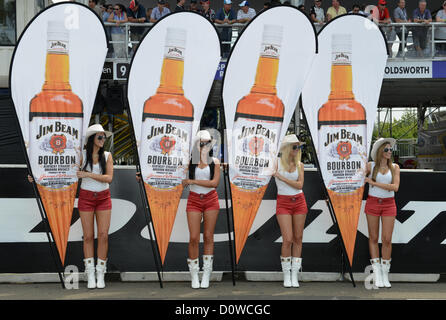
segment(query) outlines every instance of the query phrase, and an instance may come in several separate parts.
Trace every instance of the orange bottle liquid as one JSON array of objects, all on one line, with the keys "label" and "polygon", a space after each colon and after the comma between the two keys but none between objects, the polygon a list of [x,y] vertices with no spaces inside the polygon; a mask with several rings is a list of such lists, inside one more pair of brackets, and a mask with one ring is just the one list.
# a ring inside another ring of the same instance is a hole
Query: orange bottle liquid
[{"label": "orange bottle liquid", "polygon": [[352,262],[358,222],[362,201],[364,185],[363,173],[367,163],[367,131],[366,112],[364,108],[355,98],[352,90],[351,35],[335,34],[332,40],[333,51],[332,56],[331,91],[328,101],[318,110],[319,147],[318,151],[320,166],[346,248],[350,263]]},{"label": "orange bottle liquid", "polygon": [[255,217],[270,179],[276,156],[284,114],[284,104],[277,95],[276,84],[279,68],[279,58],[283,27],[274,25],[265,25],[264,30],[260,56],[255,77],[255,82],[249,94],[244,97],[238,102],[235,117],[232,139],[233,151],[230,175],[234,221],[237,263],[239,259]]},{"label": "orange bottle liquid", "polygon": [[161,72],[160,84],[155,95],[146,100],[144,106],[140,153],[140,159],[143,170],[143,179],[150,207],[163,264],[178,206],[183,189],[181,182],[186,178],[183,166],[188,165],[194,111],[192,103],[184,96],[183,85],[184,62],[186,31],[182,29],[172,28],[167,28],[165,54]]},{"label": "orange bottle liquid", "polygon": [[83,120],[83,107],[81,99],[71,91],[71,86],[69,82],[69,58],[68,53],[69,35],[62,21],[48,21],[48,50],[46,59],[45,80],[41,91],[30,101],[30,123],[29,152],[30,162],[37,185],[63,265],[65,259],[65,255],[78,181],[76,174],[77,166],[80,162],[82,124]]}]

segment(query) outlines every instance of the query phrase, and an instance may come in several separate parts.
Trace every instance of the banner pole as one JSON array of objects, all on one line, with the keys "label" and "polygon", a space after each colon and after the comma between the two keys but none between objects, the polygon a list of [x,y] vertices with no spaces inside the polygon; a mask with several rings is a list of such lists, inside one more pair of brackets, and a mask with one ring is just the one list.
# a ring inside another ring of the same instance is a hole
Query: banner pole
[{"label": "banner pole", "polygon": [[[220,111],[221,127],[220,125],[221,131],[221,139],[223,147],[223,177],[225,197],[225,201],[227,221],[228,240],[228,244],[230,255],[232,276],[233,286],[237,285],[236,284],[235,279],[235,272],[236,266],[234,260],[235,255],[233,241],[231,235],[231,225],[230,221],[234,222],[233,218],[232,203],[232,195],[229,183],[227,185],[226,181],[226,177],[229,181],[229,164],[225,163],[224,159],[225,151],[225,135],[224,131],[226,127],[225,116],[223,106],[221,106]],[[231,199],[231,205],[232,217],[230,216],[228,203],[228,195],[227,186],[229,186],[229,192]],[[234,229],[232,227],[232,231],[235,237]]]},{"label": "banner pole", "polygon": [[33,178],[32,186],[35,198],[36,199],[42,221],[44,222],[45,227],[45,231],[49,243],[51,255],[54,261],[59,278],[63,289],[65,289],[64,279],[62,273],[63,267],[61,259],[56,246],[56,252],[54,252],[54,248],[55,244],[52,239],[54,239],[44,207],[39,193],[37,187],[34,177],[32,173],[31,167],[28,156],[25,146],[20,124],[16,110],[14,105],[14,111],[16,123],[21,141],[20,145],[21,145],[22,150],[28,170],[28,174]]},{"label": "banner pole", "polygon": [[[346,250],[340,230],[336,218],[336,217],[326,188],[324,184],[323,193],[324,191],[325,200],[327,204],[331,218],[336,228],[336,231],[338,235],[341,247],[341,257],[344,261],[347,259]],[[324,181],[323,178],[318,159],[316,154],[316,150],[312,138],[311,143],[313,150],[313,156],[318,170],[317,170],[321,180]],[[307,129],[309,130],[308,122],[306,116],[305,112],[303,108],[302,99],[302,94],[299,98],[299,104],[302,109],[302,113]],[[349,272],[353,286],[356,287],[352,272],[352,269],[350,265],[349,261],[347,261],[348,267]],[[342,276],[343,278],[343,270],[341,270]]]},{"label": "banner pole", "polygon": [[[141,200],[143,204],[144,211],[144,215],[149,233],[150,241],[157,271],[160,287],[163,288],[162,277],[161,279],[160,269],[162,269],[161,258],[157,240],[156,233],[152,235],[152,231],[150,226],[153,221],[151,214],[150,208],[144,186],[143,187],[142,175],[138,184],[140,192]],[[135,138],[134,129],[130,108],[128,105],[127,90],[123,90],[124,94],[126,95],[125,98],[127,108],[128,120],[131,127],[131,133],[133,149],[135,152],[134,159],[136,159],[136,169],[141,175],[141,170],[139,156]],[[124,85],[125,89],[127,89],[127,85]],[[153,239],[155,240],[155,244],[153,244]]]}]

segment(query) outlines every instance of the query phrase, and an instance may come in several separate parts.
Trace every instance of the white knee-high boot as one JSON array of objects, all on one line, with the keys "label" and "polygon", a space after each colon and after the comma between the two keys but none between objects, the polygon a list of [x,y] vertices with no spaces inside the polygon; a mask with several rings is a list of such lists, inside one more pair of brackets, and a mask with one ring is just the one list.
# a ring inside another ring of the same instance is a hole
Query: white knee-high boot
[{"label": "white knee-high boot", "polygon": [[391,288],[391,285],[389,281],[389,273],[391,265],[391,263],[390,265],[391,259],[387,260],[385,260],[381,258],[381,266],[383,278],[383,286],[387,288]]},{"label": "white knee-high boot", "polygon": [[208,288],[209,286],[209,282],[210,278],[213,268],[213,255],[203,255],[203,274],[201,284],[201,288]]},{"label": "white knee-high boot", "polygon": [[88,289],[92,289],[96,288],[95,270],[94,259],[93,257],[82,260],[84,261],[85,269],[85,273],[87,276],[87,280],[88,282],[87,287]]},{"label": "white knee-high boot", "polygon": [[97,288],[101,289],[105,288],[105,283],[104,278],[106,271],[106,264],[107,260],[103,260],[98,258],[97,260],[96,271],[97,284]]},{"label": "white knee-high boot", "polygon": [[384,286],[382,277],[382,273],[380,259],[378,258],[374,258],[376,259],[371,259],[370,261],[372,265],[374,278],[374,285],[379,288],[385,287]]},{"label": "white knee-high boot", "polygon": [[287,288],[291,287],[291,257],[282,257],[281,255],[281,263],[283,274],[283,286]]},{"label": "white knee-high boot", "polygon": [[191,287],[195,289],[200,288],[199,275],[198,277],[199,269],[199,262],[198,258],[194,259],[187,259],[187,261],[189,269],[191,276]]},{"label": "white knee-high boot", "polygon": [[302,258],[294,257],[292,257],[291,262],[291,281],[292,287],[299,287],[298,276],[299,271],[301,268],[302,262]]}]

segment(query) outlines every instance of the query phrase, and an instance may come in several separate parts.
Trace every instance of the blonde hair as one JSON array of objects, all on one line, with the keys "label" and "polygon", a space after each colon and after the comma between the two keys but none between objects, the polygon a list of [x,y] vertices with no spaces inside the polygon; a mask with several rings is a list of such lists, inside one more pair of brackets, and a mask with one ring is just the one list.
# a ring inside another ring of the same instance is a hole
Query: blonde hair
[{"label": "blonde hair", "polygon": [[[379,164],[383,156],[383,151],[386,146],[390,144],[391,143],[386,143],[382,145],[381,145],[376,152],[375,163],[375,165],[372,171],[372,179],[375,183],[376,182],[376,178],[379,170]],[[392,178],[391,184],[392,183],[393,183],[394,174],[393,157],[393,156],[389,159],[387,159],[387,165],[391,172]]]},{"label": "blonde hair", "polygon": [[[281,149],[280,162],[282,167],[285,171],[289,171],[290,167],[290,158],[289,156],[292,149],[292,144],[288,144],[288,145],[284,147]],[[301,160],[302,152],[300,148],[299,148],[294,160],[295,163],[297,168],[301,168]]]}]

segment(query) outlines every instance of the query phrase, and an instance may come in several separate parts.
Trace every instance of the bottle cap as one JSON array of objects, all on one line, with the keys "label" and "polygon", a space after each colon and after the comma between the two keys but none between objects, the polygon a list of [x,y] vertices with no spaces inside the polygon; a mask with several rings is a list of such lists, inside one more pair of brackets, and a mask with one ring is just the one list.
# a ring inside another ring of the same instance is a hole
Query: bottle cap
[{"label": "bottle cap", "polygon": [[332,52],[352,53],[352,35],[350,34],[333,34],[332,37]]},{"label": "bottle cap", "polygon": [[283,34],[283,26],[277,25],[272,25],[266,24],[264,25],[263,34],[263,41],[261,41],[265,44],[271,44],[280,46],[282,44]]},{"label": "bottle cap", "polygon": [[167,28],[166,37],[166,43],[165,45],[169,47],[178,47],[185,48],[186,44],[186,41],[187,33],[186,29],[176,28]]},{"label": "bottle cap", "polygon": [[56,40],[69,42],[69,32],[67,28],[66,28],[63,20],[50,20],[49,22],[48,20],[47,28],[48,40]]}]

